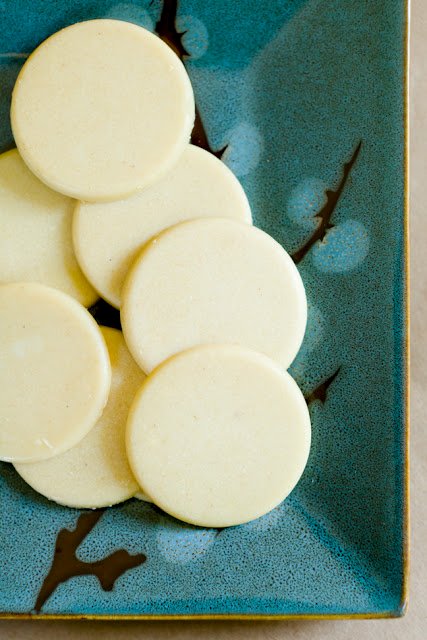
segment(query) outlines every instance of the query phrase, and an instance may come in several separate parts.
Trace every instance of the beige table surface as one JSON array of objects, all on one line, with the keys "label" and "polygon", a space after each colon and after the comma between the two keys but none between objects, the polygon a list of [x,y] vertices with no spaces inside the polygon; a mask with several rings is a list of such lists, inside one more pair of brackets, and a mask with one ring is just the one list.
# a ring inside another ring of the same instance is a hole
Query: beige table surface
[{"label": "beige table surface", "polygon": [[280,640],[284,639],[303,640],[329,639],[420,640],[427,637],[427,555],[424,548],[427,543],[427,431],[424,396],[427,391],[427,0],[413,0],[411,23],[411,185],[411,300],[412,368],[411,392],[412,396],[411,441],[411,570],[409,611],[403,619],[383,620],[268,622],[136,622],[122,623],[86,622],[46,622],[0,621],[0,640],[8,640],[25,638],[49,640],[90,639],[100,637],[104,640],[169,639],[180,640],[187,639]]}]

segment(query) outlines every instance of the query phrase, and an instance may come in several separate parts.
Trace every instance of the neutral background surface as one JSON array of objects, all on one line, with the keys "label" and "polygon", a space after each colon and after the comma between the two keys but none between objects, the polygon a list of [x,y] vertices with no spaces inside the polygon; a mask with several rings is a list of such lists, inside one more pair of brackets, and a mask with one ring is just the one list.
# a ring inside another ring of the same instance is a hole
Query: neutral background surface
[{"label": "neutral background surface", "polygon": [[188,639],[279,640],[291,638],[297,640],[328,638],[328,640],[343,639],[421,640],[427,633],[427,584],[425,543],[427,539],[427,430],[423,424],[424,394],[427,389],[427,135],[427,0],[412,0],[410,97],[411,105],[411,178],[410,183],[411,205],[411,295],[412,369],[411,392],[412,397],[411,438],[411,569],[409,611],[403,619],[392,620],[318,621],[241,623],[237,622],[149,622],[127,623],[65,622],[26,622],[0,621],[0,640],[8,640],[26,638],[49,640],[89,639],[101,637],[105,640],[162,639],[172,638],[176,640]]}]

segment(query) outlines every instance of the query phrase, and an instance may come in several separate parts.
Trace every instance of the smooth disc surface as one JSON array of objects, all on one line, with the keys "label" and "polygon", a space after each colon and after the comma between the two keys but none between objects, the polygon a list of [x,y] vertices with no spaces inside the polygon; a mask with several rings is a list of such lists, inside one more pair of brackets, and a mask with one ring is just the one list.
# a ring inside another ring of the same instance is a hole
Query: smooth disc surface
[{"label": "smooth disc surface", "polygon": [[121,290],[126,276],[139,251],[148,240],[166,228],[184,220],[212,216],[236,219],[251,223],[251,214],[249,204],[243,189],[234,174],[211,153],[189,144],[180,159],[166,176],[149,188],[139,192],[127,199],[110,203],[77,203],[73,223],[73,237],[76,254],[83,271],[102,297],[118,308],[121,304]]},{"label": "smooth disc surface", "polygon": [[126,346],[121,332],[114,329],[100,327],[107,345],[112,369],[111,388],[107,404],[101,416],[94,427],[83,440],[66,452],[48,460],[33,463],[17,464],[15,467],[24,480],[40,493],[54,501],[67,506],[81,508],[96,508],[108,506],[121,502],[133,496],[138,487],[127,460],[125,445],[125,428],[129,407],[139,386],[145,377],[132,358]]},{"label": "smooth disc surface", "polygon": [[74,254],[72,240],[72,214],[74,203],[70,198],[57,193],[48,188],[31,173],[16,149],[0,155],[0,283],[35,281],[57,288],[74,297],[86,307],[94,303],[98,295],[81,271]]},{"label": "smooth disc surface", "polygon": [[39,284],[25,283],[0,285],[0,460],[15,462],[32,462],[52,457],[69,449],[84,438],[99,418],[107,401],[111,378],[111,369],[106,345],[98,326],[87,310],[71,297],[57,290]]},{"label": "smooth disc surface", "polygon": [[29,57],[18,76],[12,96],[11,117],[14,138],[24,161],[41,180],[57,191],[83,200],[100,201],[119,199],[155,181],[176,162],[188,143],[194,119],[194,99],[190,81],[183,65],[174,52],[156,36],[139,26],[123,21],[103,19],[77,23],[58,32],[43,42]]},{"label": "smooth disc surface", "polygon": [[130,411],[127,429],[127,448],[130,464],[137,479],[157,505],[176,518],[201,526],[220,527],[240,524],[261,516],[279,504],[291,491],[303,472],[309,453],[311,434],[309,413],[303,396],[292,377],[264,355],[236,346],[215,345],[195,348],[182,353],[165,362],[148,377],[136,397]]},{"label": "smooth disc surface", "polygon": [[138,490],[133,497],[134,497],[139,500],[145,502],[152,503],[152,501],[142,490]]},{"label": "smooth disc surface", "polygon": [[147,373],[168,357],[192,346],[215,343],[239,344],[268,355],[286,369],[297,354],[305,332],[307,313],[307,305],[304,288],[300,275],[291,258],[279,244],[263,231],[249,225],[227,219],[205,218],[181,223],[165,231],[148,243],[134,264],[125,282],[121,315],[124,334],[129,348],[136,360]]}]

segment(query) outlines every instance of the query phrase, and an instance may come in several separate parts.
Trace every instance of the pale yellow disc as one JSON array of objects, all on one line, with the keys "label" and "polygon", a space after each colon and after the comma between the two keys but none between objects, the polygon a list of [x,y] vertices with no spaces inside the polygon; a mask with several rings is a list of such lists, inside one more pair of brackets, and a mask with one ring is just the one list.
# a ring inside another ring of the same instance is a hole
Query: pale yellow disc
[{"label": "pale yellow disc", "polygon": [[150,32],[134,24],[116,20],[101,19],[77,23],[58,32],[43,42],[29,57],[18,76],[12,96],[11,121],[16,144],[24,160],[33,172],[51,188],[70,196],[89,201],[106,201],[125,197],[156,180],[176,162],[188,143],[194,119],[194,99],[190,81],[183,65],[171,48]]},{"label": "pale yellow disc", "polygon": [[176,518],[204,527],[222,527],[240,524],[262,516],[281,502],[296,485],[305,467],[310,449],[311,431],[309,412],[302,393],[290,375],[265,356],[238,346],[215,345],[194,348],[171,358],[155,370],[146,380],[131,406],[126,435],[128,458],[136,478],[157,505]]},{"label": "pale yellow disc", "polygon": [[147,373],[169,356],[199,344],[222,343],[239,344],[266,354],[287,369],[296,355],[304,336],[307,314],[307,306],[304,287],[298,271],[289,255],[273,238],[255,227],[228,219],[206,218],[181,223],[165,231],[147,244],[132,268],[124,284],[121,314],[124,335],[129,348],[135,359]]},{"label": "pale yellow disc", "polygon": [[127,460],[125,445],[125,427],[130,405],[138,388],[145,377],[130,355],[120,331],[113,329],[101,327],[101,331],[107,344],[112,370],[111,388],[107,404],[97,423],[84,439],[66,452],[48,460],[34,463],[16,464],[15,468],[25,481],[37,491],[53,501],[70,507],[85,508],[95,508],[109,506],[123,501],[133,496],[138,487]]},{"label": "pale yellow disc", "polygon": [[133,497],[141,501],[152,503],[152,501],[142,490],[138,490]]},{"label": "pale yellow disc", "polygon": [[0,283],[35,281],[57,288],[74,297],[87,307],[94,303],[98,295],[81,271],[74,255],[71,230],[74,202],[69,198],[53,191],[47,187],[32,174],[22,160],[17,150],[15,149],[0,155]]},{"label": "pale yellow disc", "polygon": [[102,297],[116,307],[120,307],[123,282],[132,263],[143,245],[152,237],[168,227],[187,219],[216,216],[235,219],[251,223],[250,207],[243,189],[234,174],[211,153],[189,144],[180,159],[165,177],[150,187],[125,200],[108,203],[78,203],[75,210],[73,225],[73,237],[76,254],[83,271]]},{"label": "pale yellow disc", "polygon": [[50,458],[73,447],[90,431],[100,416],[107,401],[111,378],[110,364],[106,345],[98,326],[87,310],[71,297],[55,289],[32,283],[0,285],[0,460],[16,462],[31,462]]}]

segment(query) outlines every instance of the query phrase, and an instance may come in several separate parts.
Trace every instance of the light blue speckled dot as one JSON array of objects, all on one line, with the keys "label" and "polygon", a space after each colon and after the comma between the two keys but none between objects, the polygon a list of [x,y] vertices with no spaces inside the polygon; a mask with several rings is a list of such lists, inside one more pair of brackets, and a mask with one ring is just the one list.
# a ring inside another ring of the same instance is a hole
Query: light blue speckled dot
[{"label": "light blue speckled dot", "polygon": [[156,538],[158,549],[164,558],[168,561],[173,563],[186,564],[192,562],[204,554],[213,543],[218,534],[217,529],[204,529],[171,520],[165,520],[162,527],[159,530]]},{"label": "light blue speckled dot", "polygon": [[308,304],[308,314],[306,331],[302,345],[295,360],[292,364],[289,371],[298,382],[303,376],[309,363],[310,356],[316,347],[318,346],[325,334],[326,328],[326,323],[324,315],[318,307],[309,301]]},{"label": "light blue speckled dot", "polygon": [[244,525],[240,525],[248,531],[258,532],[263,533],[269,531],[274,528],[283,524],[283,519],[285,516],[287,508],[286,501],[284,501],[277,507],[265,515]]},{"label": "light blue speckled dot", "polygon": [[329,230],[324,240],[315,244],[312,250],[313,262],[320,271],[334,273],[348,272],[356,267],[364,261],[369,251],[369,235],[367,230],[363,224],[356,220],[349,219]]},{"label": "light blue speckled dot", "polygon": [[154,24],[148,12],[140,7],[130,3],[118,3],[117,5],[113,5],[104,16],[106,18],[118,19],[134,23],[150,31],[154,31]]},{"label": "light blue speckled dot", "polygon": [[324,315],[320,309],[315,304],[308,300],[308,315],[306,332],[301,350],[309,353],[319,344],[324,334],[326,328]]},{"label": "light blue speckled dot", "polygon": [[262,149],[262,138],[258,129],[252,124],[245,122],[241,122],[234,127],[225,137],[228,142],[228,146],[222,158],[225,163],[234,173],[238,177],[246,175],[256,168],[260,160]]},{"label": "light blue speckled dot", "polygon": [[187,15],[185,16],[178,16],[176,23],[177,32],[185,34],[182,39],[182,43],[188,54],[194,60],[201,58],[207,51],[209,44],[209,36],[206,28],[202,21],[192,16]]},{"label": "light blue speckled dot", "polygon": [[290,218],[301,226],[309,230],[313,230],[319,223],[314,216],[319,212],[326,201],[326,196],[325,192],[327,188],[326,183],[318,178],[310,177],[299,182],[295,188],[291,191],[288,202],[287,213]]}]

